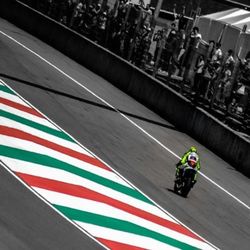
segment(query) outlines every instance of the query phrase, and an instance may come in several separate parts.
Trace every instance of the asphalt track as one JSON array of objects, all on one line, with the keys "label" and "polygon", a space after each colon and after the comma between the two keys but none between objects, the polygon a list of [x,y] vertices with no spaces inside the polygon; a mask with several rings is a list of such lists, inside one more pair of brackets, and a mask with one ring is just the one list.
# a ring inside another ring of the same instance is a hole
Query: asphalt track
[{"label": "asphalt track", "polygon": [[[249,249],[250,235],[250,183],[249,179],[194,140],[113,86],[108,82],[63,55],[57,51],[9,23],[0,19],[0,31],[12,37],[40,55],[109,103],[169,149],[179,156],[191,145],[196,145],[200,153],[203,173],[245,204],[242,204],[223,191],[204,177],[200,175],[197,184],[190,194],[189,198],[185,199],[172,193],[174,170],[174,165],[177,161],[176,156],[172,154],[118,113],[64,75],[19,45],[0,33],[0,77],[20,94],[85,146],[92,151],[175,217],[217,247],[223,249]],[[20,184],[4,170],[0,171],[0,191],[1,203],[5,205],[0,207],[0,249],[101,249],[97,244],[57,214]]]}]

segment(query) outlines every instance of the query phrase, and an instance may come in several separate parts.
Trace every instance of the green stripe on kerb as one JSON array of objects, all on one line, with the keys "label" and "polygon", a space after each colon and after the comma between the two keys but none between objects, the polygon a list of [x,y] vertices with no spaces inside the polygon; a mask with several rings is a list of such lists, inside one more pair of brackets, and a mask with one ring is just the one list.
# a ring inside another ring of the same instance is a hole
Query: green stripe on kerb
[{"label": "green stripe on kerb", "polygon": [[[134,234],[151,238],[180,249],[187,250],[199,249],[178,240],[156,232],[136,224],[126,221],[118,219],[105,216],[92,213],[71,208],[53,204],[53,206],[65,215],[72,220],[96,225],[108,228],[125,232]],[[83,209],[84,211],[84,206]]]},{"label": "green stripe on kerb", "polygon": [[15,93],[10,89],[5,86],[1,85],[0,86],[0,91],[1,91],[11,94],[15,95]]},{"label": "green stripe on kerb", "polygon": [[41,154],[31,152],[20,149],[0,145],[0,155],[29,162],[35,163],[46,166],[54,168],[63,170],[81,177],[85,178],[89,180],[107,187],[132,197],[151,204],[153,203],[150,201],[138,191],[105,178],[87,171],[74,166],[49,156]]},{"label": "green stripe on kerb", "polygon": [[55,136],[69,141],[73,142],[75,141],[68,136],[68,135],[63,132],[46,126],[35,122],[19,116],[3,110],[1,108],[0,110],[0,116],[5,117],[7,118],[23,124],[39,130]]}]

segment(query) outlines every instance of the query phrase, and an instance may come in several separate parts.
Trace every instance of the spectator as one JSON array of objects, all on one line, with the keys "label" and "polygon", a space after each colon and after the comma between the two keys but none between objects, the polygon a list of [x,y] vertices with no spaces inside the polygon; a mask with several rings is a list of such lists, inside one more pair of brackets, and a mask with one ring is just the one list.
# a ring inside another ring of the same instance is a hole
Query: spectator
[{"label": "spectator", "polygon": [[[202,87],[201,86],[203,78],[203,75],[205,63],[204,56],[202,55],[200,55],[197,60],[197,62],[194,70],[195,70],[194,82],[193,89],[195,93],[196,91],[196,95],[199,96],[202,91],[201,92]],[[204,93],[204,90],[203,91]]]},{"label": "spectator", "polygon": [[176,49],[177,45],[177,34],[176,27],[175,23],[172,23],[171,26],[169,34],[166,40],[165,47],[163,53],[163,60],[164,60],[162,64],[162,68],[164,71],[168,71],[171,61],[173,57],[174,50]]},{"label": "spectator", "polygon": [[69,26],[70,26],[70,22],[74,12],[75,5],[73,1],[74,0],[70,0],[66,1],[67,4],[66,5],[65,16],[63,18],[65,19],[63,20],[66,25]]},{"label": "spectator", "polygon": [[208,55],[208,59],[211,60],[214,53],[215,48],[215,44],[214,40],[210,40],[209,42]]},{"label": "spectator", "polygon": [[97,25],[96,30],[97,28],[97,33],[96,37],[99,44],[104,45],[105,45],[106,33],[107,17],[107,12],[103,11],[105,12],[100,13],[100,15],[98,17],[97,21]]},{"label": "spectator", "polygon": [[212,78],[209,85],[207,97],[210,102],[211,107],[213,107],[213,105],[216,100],[217,95],[219,87],[220,81],[220,77],[222,69],[222,66],[220,61],[219,60],[217,61],[213,61],[212,60],[211,65],[213,72]]},{"label": "spectator", "polygon": [[93,4],[94,8],[93,9],[93,15],[97,17],[98,17],[99,13],[100,15],[101,9],[101,4],[99,3],[97,4]]},{"label": "spectator", "polygon": [[211,82],[215,79],[216,75],[216,68],[219,66],[220,62],[212,63],[208,61],[205,65],[204,68],[203,84],[201,86],[200,90],[201,96],[202,96],[206,99],[210,99],[213,93],[213,87],[210,85],[213,85],[213,82]]},{"label": "spectator", "polygon": [[225,106],[226,110],[227,110],[230,104],[232,92],[232,86],[233,88],[231,78],[229,78],[225,83],[223,91],[223,98],[222,96]]},{"label": "spectator", "polygon": [[216,46],[214,52],[212,55],[212,63],[217,61],[221,61],[222,59],[223,54],[221,49],[221,45],[218,41],[216,44]]},{"label": "spectator", "polygon": [[141,68],[144,68],[146,60],[147,55],[148,57],[148,52],[150,45],[150,35],[151,29],[145,26],[144,26],[143,30],[140,33],[138,37],[138,43],[135,52],[135,65]]},{"label": "spectator", "polygon": [[197,48],[198,48],[199,44],[202,39],[202,37],[200,33],[199,34],[199,29],[198,27],[194,27],[192,30],[191,34],[190,35],[190,43],[189,45],[194,47]]},{"label": "spectator", "polygon": [[188,38],[187,37],[185,48],[186,46],[186,51],[184,57],[184,61],[183,65],[185,68],[189,68],[191,63],[194,48],[195,49],[197,49],[202,38],[201,34],[199,32],[199,28],[197,27],[193,27],[193,28]]},{"label": "spectator", "polygon": [[80,29],[78,29],[82,20],[84,11],[84,7],[83,2],[80,1],[75,7],[73,13],[72,20],[71,18],[70,27],[73,29],[78,30]]},{"label": "spectator", "polygon": [[154,54],[153,60],[155,63],[158,55],[159,50],[163,45],[164,39],[163,41],[164,29],[161,29],[159,30],[155,33],[153,37],[153,41],[156,42],[156,46]]},{"label": "spectator", "polygon": [[121,46],[122,36],[121,27],[121,23],[116,23],[115,27],[114,28],[114,32],[113,30],[112,35],[110,39],[110,49],[115,53],[118,55],[121,55]]},{"label": "spectator", "polygon": [[[235,63],[234,56],[233,58],[234,54],[234,51],[231,49],[229,49],[227,53],[226,60],[225,59],[225,64],[228,66],[229,65],[233,67]],[[231,68],[230,70],[232,70]]]},{"label": "spectator", "polygon": [[117,21],[122,23],[124,22],[127,11],[127,6],[123,0],[122,1],[121,0],[118,8]]},{"label": "spectator", "polygon": [[152,9],[151,11],[150,6],[148,3],[146,7],[144,12],[143,10],[143,21],[144,25],[148,28],[151,26],[152,18]]},{"label": "spectator", "polygon": [[177,60],[178,64],[177,64],[179,72],[180,70],[181,72],[181,66],[183,65],[183,61],[185,53],[185,48],[186,34],[184,30],[182,29],[180,29],[179,32],[179,51],[177,56]]},{"label": "spectator", "polygon": [[[101,5],[99,0],[42,0],[38,1],[29,1],[29,4],[58,21],[70,27],[111,50],[126,59],[131,59],[131,62],[143,69],[148,58],[150,58],[149,49],[152,34],[151,30],[152,12],[149,5],[144,8],[141,0],[141,6],[135,5],[127,0],[118,0],[113,8],[110,12],[105,0]],[[209,101],[225,105],[229,110],[229,107],[239,113],[243,110],[245,113],[250,111],[250,50],[244,61],[241,61],[239,73],[237,77],[237,86],[236,88],[232,77],[235,65],[234,52],[232,49],[228,50],[224,58],[220,43],[210,40],[207,55],[199,57],[195,66],[194,84],[192,90],[198,95],[205,96]],[[180,15],[174,14],[176,18],[167,32],[163,29],[158,30],[154,35],[152,40],[156,43],[153,59],[154,63],[160,58],[160,65],[156,65],[153,74],[157,73],[157,66],[168,72],[169,77],[173,73],[181,75],[185,68],[189,70],[193,59],[202,40],[198,27],[193,27],[192,32],[186,37],[185,29],[187,25],[187,20],[184,16],[184,12]],[[164,48],[160,56],[159,54],[160,48]]]},{"label": "spectator", "polygon": [[183,13],[179,15],[178,18],[178,29],[181,30],[185,30],[187,25],[187,19],[186,21],[185,17]]},{"label": "spectator", "polygon": [[232,70],[231,72],[233,61],[229,60],[228,59],[221,73],[221,79],[218,80],[218,86],[216,90],[216,100],[219,104],[224,105],[226,98],[227,100],[227,102],[230,95],[231,82]]},{"label": "spectator", "polygon": [[181,64],[182,56],[184,52],[183,49],[185,38],[185,31],[183,30],[178,30],[176,36],[176,43],[172,52],[171,64],[170,65],[168,72],[169,77],[171,77],[173,75],[177,76],[180,73],[181,69]]},{"label": "spectator", "polygon": [[239,110],[240,111],[237,106],[238,106],[237,103],[236,99],[234,97],[228,106],[227,113],[227,114],[231,115],[235,114],[239,114]]},{"label": "spectator", "polygon": [[247,58],[247,59],[243,65],[241,65],[241,67],[238,84],[239,84],[239,87],[237,91],[237,94],[240,95],[239,102],[242,106],[245,111],[247,107],[249,102],[250,90],[250,58]]}]

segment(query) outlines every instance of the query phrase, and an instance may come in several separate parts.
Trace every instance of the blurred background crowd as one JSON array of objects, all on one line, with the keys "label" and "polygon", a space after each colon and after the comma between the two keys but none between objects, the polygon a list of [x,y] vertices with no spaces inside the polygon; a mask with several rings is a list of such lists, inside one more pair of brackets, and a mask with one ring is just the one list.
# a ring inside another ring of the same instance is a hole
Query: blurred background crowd
[{"label": "blurred background crowd", "polygon": [[201,106],[226,123],[238,130],[249,134],[250,128],[250,50],[244,59],[240,59],[238,55],[231,49],[223,51],[220,36],[216,41],[212,40],[205,42],[202,38],[199,29],[195,24],[195,17],[199,12],[190,13],[190,17],[185,16],[185,7],[177,14],[174,5],[171,18],[163,23],[156,23],[154,17],[154,8],[152,8],[142,0],[138,4],[134,4],[128,0],[116,0],[111,8],[106,0],[38,0],[34,1],[22,0],[27,4],[88,38],[113,52],[153,76],[179,91],[197,105]]}]

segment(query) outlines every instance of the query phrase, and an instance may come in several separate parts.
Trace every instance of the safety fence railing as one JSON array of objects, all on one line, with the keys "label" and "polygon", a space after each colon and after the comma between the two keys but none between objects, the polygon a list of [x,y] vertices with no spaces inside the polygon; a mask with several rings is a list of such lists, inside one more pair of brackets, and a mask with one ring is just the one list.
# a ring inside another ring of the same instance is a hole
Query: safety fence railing
[{"label": "safety fence railing", "polygon": [[28,0],[21,0],[25,3],[46,15],[76,31],[127,60],[181,93],[191,100],[195,105],[199,105],[236,130],[250,134],[250,51],[242,60],[230,49],[224,53],[221,48],[221,37],[216,41],[212,40],[208,43],[202,40],[199,30],[191,19],[181,15],[174,14],[170,22],[165,21],[160,25],[154,21],[152,8],[150,6],[136,5],[124,0],[116,0],[111,10],[106,1],[87,1],[83,0],[75,1],[38,0],[34,1]]}]

